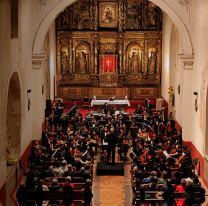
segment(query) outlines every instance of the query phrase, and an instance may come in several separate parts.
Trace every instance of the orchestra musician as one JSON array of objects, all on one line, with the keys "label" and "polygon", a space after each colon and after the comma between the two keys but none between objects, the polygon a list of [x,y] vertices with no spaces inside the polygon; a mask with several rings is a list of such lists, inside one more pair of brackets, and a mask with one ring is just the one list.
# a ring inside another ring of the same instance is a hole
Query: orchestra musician
[{"label": "orchestra musician", "polygon": [[107,164],[109,164],[110,158],[111,157],[112,166],[113,165],[115,165],[115,152],[117,141],[117,136],[114,130],[114,127],[112,127],[111,126],[110,131],[106,136],[107,142],[108,142],[107,149]]},{"label": "orchestra musician", "polygon": [[139,115],[143,113],[143,109],[141,105],[139,103],[134,113],[140,114]]},{"label": "orchestra musician", "polygon": [[104,113],[107,114],[109,110],[109,108],[107,102],[104,104]]}]

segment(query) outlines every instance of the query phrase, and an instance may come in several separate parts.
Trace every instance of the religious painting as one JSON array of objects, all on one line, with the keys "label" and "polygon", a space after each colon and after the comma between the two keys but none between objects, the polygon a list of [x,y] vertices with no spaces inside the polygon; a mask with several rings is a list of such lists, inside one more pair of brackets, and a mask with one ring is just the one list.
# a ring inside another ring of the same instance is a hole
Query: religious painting
[{"label": "religious painting", "polygon": [[89,72],[89,68],[90,52],[90,45],[83,43],[85,44],[81,44],[76,47],[76,52],[75,63],[75,67],[76,73],[85,74]]},{"label": "religious painting", "polygon": [[137,30],[142,29],[142,25],[143,11],[143,0],[139,0],[137,1],[129,1],[127,2],[126,19],[126,29],[129,30]]},{"label": "religious painting", "polygon": [[118,2],[100,2],[99,5],[99,25],[100,27],[109,28],[116,28],[118,25]]},{"label": "religious painting", "polygon": [[117,72],[117,55],[106,54],[102,54],[101,56],[100,54],[100,73],[113,73]]},{"label": "religious painting", "polygon": [[92,21],[90,13],[90,0],[82,0],[75,3],[68,7],[58,16],[56,20],[57,30],[61,31],[66,30],[70,30],[79,29],[77,30],[86,29],[90,29],[91,27],[91,21]]},{"label": "religious painting", "polygon": [[71,9],[71,7],[69,7],[63,11],[56,19],[56,26],[57,30],[63,30],[61,31],[65,30],[69,30],[69,26],[71,25],[70,17],[70,13],[69,12]]},{"label": "religious painting", "polygon": [[154,4],[150,2],[148,4],[148,29],[159,29],[161,28],[162,14],[161,10]]},{"label": "religious painting", "polygon": [[73,28],[78,29],[90,29],[91,25],[90,14],[90,1],[88,0],[82,0],[80,1],[79,1],[74,4],[73,5],[73,16],[72,18]]},{"label": "religious painting", "polygon": [[[140,31],[149,30],[162,30],[162,13],[161,9],[154,4],[147,0],[134,0],[120,1],[116,0],[112,1],[106,0],[97,1],[91,0],[79,0],[74,3],[66,8],[56,19],[56,27],[57,31],[89,30],[94,31],[100,30],[104,30],[104,28],[118,28],[118,23],[120,29],[127,30],[136,30]],[[123,6],[119,6],[120,3]]]},{"label": "religious painting", "polygon": [[142,64],[143,53],[142,55],[142,48],[136,43],[130,43],[127,48],[127,73],[132,74],[136,74],[144,72],[142,70],[143,67]]}]

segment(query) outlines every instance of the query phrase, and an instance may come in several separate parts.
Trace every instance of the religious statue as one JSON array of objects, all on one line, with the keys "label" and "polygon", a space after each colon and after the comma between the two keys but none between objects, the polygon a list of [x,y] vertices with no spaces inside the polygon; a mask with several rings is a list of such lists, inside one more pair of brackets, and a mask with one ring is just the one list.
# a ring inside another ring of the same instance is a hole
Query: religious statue
[{"label": "religious statue", "polygon": [[76,72],[85,73],[87,72],[87,55],[83,50],[82,52],[78,52],[76,59]]},{"label": "religious statue", "polygon": [[132,54],[130,54],[129,59],[129,73],[136,73],[141,72],[141,65],[139,57],[137,53],[136,52],[132,52]]},{"label": "religious statue", "polygon": [[147,74],[156,75],[157,71],[157,53],[155,52],[151,52],[150,57],[148,58],[147,73]]},{"label": "religious statue", "polygon": [[62,51],[60,60],[61,66],[61,74],[64,75],[68,73],[69,66],[68,61],[68,57],[65,51]]}]

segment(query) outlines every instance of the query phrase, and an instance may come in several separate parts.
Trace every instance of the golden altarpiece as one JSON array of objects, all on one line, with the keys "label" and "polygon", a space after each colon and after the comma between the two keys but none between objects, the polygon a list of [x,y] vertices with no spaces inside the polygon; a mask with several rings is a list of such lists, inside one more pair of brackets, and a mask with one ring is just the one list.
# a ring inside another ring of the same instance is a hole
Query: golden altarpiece
[{"label": "golden altarpiece", "polygon": [[160,91],[161,65],[162,11],[156,6],[147,0],[138,0],[134,1],[130,0],[105,1],[93,0],[80,0],[67,8],[56,18],[57,44],[57,79],[58,95],[64,98],[82,98],[86,95],[90,96],[95,95],[101,98],[106,98],[111,95],[115,95],[119,98],[126,96],[130,98],[135,98],[149,96],[158,96]]}]

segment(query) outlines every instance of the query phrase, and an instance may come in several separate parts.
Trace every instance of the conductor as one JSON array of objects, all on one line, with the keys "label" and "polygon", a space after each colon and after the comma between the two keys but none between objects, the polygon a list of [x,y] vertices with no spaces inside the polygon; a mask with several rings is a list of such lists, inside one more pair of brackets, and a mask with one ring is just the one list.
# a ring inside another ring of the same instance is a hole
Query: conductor
[{"label": "conductor", "polygon": [[115,165],[115,151],[117,140],[117,136],[114,130],[114,127],[112,127],[111,126],[110,131],[111,132],[106,135],[106,139],[108,143],[107,150],[107,164],[109,164],[110,158],[111,156],[112,165]]}]

